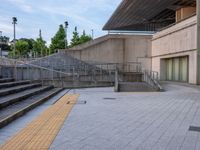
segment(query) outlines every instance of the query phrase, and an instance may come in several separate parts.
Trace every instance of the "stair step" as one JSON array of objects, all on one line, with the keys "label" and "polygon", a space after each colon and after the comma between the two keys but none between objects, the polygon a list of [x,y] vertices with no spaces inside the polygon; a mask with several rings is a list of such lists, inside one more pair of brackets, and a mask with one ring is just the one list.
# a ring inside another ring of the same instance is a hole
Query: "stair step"
[{"label": "stair step", "polygon": [[46,101],[57,94],[63,89],[60,88],[56,88],[49,90],[50,91],[43,92],[34,96],[28,98],[23,101],[21,101],[9,106],[4,109],[0,110],[0,128],[1,128],[20,117],[29,111],[33,109]]},{"label": "stair step", "polygon": [[147,83],[143,82],[120,82],[119,85],[119,91],[122,92],[151,92],[155,91],[154,89],[150,87]]},{"label": "stair step", "polygon": [[22,85],[8,88],[1,90],[0,91],[0,96],[3,96],[8,95],[22,91],[33,88],[41,86],[41,83],[33,83],[35,84]]},{"label": "stair step", "polygon": [[0,78],[0,83],[11,82],[15,81],[14,80],[13,78],[2,78],[1,80]]},{"label": "stair step", "polygon": [[54,87],[52,86],[46,86],[44,87],[39,87],[31,89],[30,89],[17,93],[5,96],[1,98],[0,99],[0,110],[4,108],[17,102],[22,101],[27,98],[40,93],[51,89]]},{"label": "stair step", "polygon": [[28,80],[24,81],[19,81],[11,82],[1,83],[0,85],[0,89],[5,88],[11,87],[15,86],[20,85],[30,84],[32,82]]}]

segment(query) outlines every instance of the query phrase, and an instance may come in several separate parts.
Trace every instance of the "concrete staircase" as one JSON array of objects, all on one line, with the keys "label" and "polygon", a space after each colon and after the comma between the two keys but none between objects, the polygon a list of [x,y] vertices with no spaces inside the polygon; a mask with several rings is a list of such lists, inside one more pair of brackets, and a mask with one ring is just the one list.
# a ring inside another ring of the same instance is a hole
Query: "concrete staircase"
[{"label": "concrete staircase", "polygon": [[28,81],[14,81],[14,79],[10,78],[1,78],[0,81],[0,128],[4,127],[5,126],[19,117],[23,115],[27,112],[41,104],[46,101],[50,98],[59,93],[62,89],[63,88],[55,88],[52,86],[44,86],[40,83]]},{"label": "concrete staircase", "polygon": [[115,87],[115,91],[118,92],[150,92],[161,91],[163,90],[159,86],[158,88],[153,78],[146,73],[144,72],[116,72]]},{"label": "concrete staircase", "polygon": [[47,57],[41,58],[37,60],[28,63],[35,65],[46,68],[58,71],[61,71],[66,73],[70,73],[75,72],[73,73],[78,73],[79,75],[87,73],[84,71],[86,70],[88,74],[92,69],[96,68],[96,66],[92,65],[80,60],[73,57],[64,52],[59,52],[61,53],[58,53],[51,55]]},{"label": "concrete staircase", "polygon": [[120,82],[119,85],[119,91],[122,92],[152,92],[156,90],[152,89],[152,87],[150,87],[147,83],[143,82]]}]

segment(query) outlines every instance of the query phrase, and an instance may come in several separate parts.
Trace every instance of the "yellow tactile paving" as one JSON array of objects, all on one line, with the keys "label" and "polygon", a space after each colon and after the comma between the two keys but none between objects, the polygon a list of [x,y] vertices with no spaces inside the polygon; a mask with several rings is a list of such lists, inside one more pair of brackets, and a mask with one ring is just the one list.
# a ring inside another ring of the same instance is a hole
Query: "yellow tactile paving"
[{"label": "yellow tactile paving", "polygon": [[[66,118],[70,112],[77,100],[79,95],[77,94],[65,94],[58,102],[51,106],[28,125],[17,134],[5,143],[4,145],[0,146],[0,150],[43,150],[48,149],[58,133],[62,126]],[[70,100],[70,104],[66,104],[69,102]]]}]

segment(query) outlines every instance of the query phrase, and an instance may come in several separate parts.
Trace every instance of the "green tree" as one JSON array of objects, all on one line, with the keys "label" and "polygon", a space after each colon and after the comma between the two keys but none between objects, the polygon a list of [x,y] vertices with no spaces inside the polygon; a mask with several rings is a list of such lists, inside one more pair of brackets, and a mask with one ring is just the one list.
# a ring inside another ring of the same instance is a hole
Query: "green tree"
[{"label": "green tree", "polygon": [[27,42],[29,46],[29,50],[30,52],[33,48],[33,45],[35,41],[35,40],[31,38],[32,39],[22,38],[18,40],[20,40],[26,41]]},{"label": "green tree", "polygon": [[86,35],[85,31],[84,29],[83,33],[80,38],[80,43],[82,44],[92,40],[92,37],[90,35]]},{"label": "green tree", "polygon": [[77,28],[76,26],[73,32],[73,36],[71,40],[70,47],[73,47],[77,45],[81,44],[81,43],[78,31],[77,32]]},{"label": "green tree", "polygon": [[20,56],[18,54],[20,53],[16,53],[18,52],[13,50],[9,52],[8,57],[11,58],[16,58]]},{"label": "green tree", "polygon": [[72,40],[71,38],[70,48],[76,46],[87,42],[93,39],[92,38],[91,36],[86,34],[85,31],[85,29],[83,32],[81,36],[79,36],[79,34],[77,30],[77,27],[75,27],[75,31],[74,29]]},{"label": "green tree", "polygon": [[27,57],[29,53],[29,47],[28,42],[21,40],[17,40],[19,41],[16,41],[15,45],[16,49],[14,52],[14,47],[12,44],[12,50],[13,52],[11,53],[17,54],[14,56],[18,58],[19,57]]},{"label": "green tree", "polygon": [[33,44],[33,51],[32,56],[38,57],[45,56],[49,54],[49,50],[46,45],[46,42],[41,38],[43,37],[38,37],[40,38],[37,38],[35,42]]},{"label": "green tree", "polygon": [[4,36],[0,36],[0,47],[2,50],[6,50],[9,51],[10,50],[10,46],[8,45],[9,39],[9,37]]},{"label": "green tree", "polygon": [[9,53],[9,57],[13,57],[17,58],[22,57],[29,57],[30,54],[33,50],[33,46],[34,40],[32,39],[22,38],[16,41],[16,49],[14,52],[14,46],[12,43],[11,48],[12,51]]},{"label": "green tree", "polygon": [[58,49],[64,49],[65,47],[65,41],[66,35],[65,30],[62,24],[61,26],[60,24],[59,29],[55,35],[51,40],[50,51],[51,53],[55,53],[55,50]]}]

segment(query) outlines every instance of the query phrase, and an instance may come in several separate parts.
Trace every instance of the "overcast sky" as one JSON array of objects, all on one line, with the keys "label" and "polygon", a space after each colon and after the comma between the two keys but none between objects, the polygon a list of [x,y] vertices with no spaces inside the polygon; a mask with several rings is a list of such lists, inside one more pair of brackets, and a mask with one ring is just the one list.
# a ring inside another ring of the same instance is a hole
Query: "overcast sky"
[{"label": "overcast sky", "polygon": [[102,31],[103,26],[112,14],[121,1],[122,0],[0,0],[0,31],[3,31],[3,35],[9,36],[13,40],[13,34],[12,17],[16,16],[18,20],[17,29],[17,38],[25,37],[26,38],[37,38],[39,34],[39,29],[41,29],[43,38],[49,43],[54,34],[58,30],[58,26],[68,19],[69,25],[69,39],[71,38],[71,34],[75,26],[77,26],[80,33],[85,29],[88,34],[91,34],[91,30],[94,29],[94,36],[98,37],[107,33]]}]

